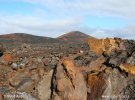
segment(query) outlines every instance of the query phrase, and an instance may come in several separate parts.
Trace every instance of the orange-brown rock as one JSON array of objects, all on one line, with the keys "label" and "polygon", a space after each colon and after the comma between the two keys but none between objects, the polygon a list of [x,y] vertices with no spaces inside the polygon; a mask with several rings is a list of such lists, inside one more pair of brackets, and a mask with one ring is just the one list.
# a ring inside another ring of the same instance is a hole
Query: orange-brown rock
[{"label": "orange-brown rock", "polygon": [[59,63],[57,66],[56,81],[53,83],[56,84],[58,92],[56,91],[55,91],[56,93],[54,98],[55,98],[54,100],[56,100],[57,97],[58,98],[62,98],[59,100],[86,100],[87,98],[87,89],[85,80],[82,73],[76,68],[76,63],[75,65],[74,61],[69,58],[63,58]]},{"label": "orange-brown rock", "polygon": [[62,63],[66,69],[68,73],[69,71],[71,75],[72,74],[73,77],[75,77],[75,74],[77,70],[75,67],[75,65],[74,61],[69,58],[64,58],[62,61]]},{"label": "orange-brown rock", "polygon": [[95,100],[102,95],[102,94],[105,89],[105,80],[101,78],[97,75],[91,74],[89,74],[88,77],[88,87],[90,88],[90,92],[87,99],[90,100]]},{"label": "orange-brown rock", "polygon": [[124,63],[122,65],[121,63],[119,67],[123,70],[131,74],[135,74],[135,66],[130,64]]},{"label": "orange-brown rock", "polygon": [[89,39],[88,40],[88,44],[91,50],[92,51],[98,54],[102,54],[104,50],[102,42],[104,40],[101,39],[91,38]]},{"label": "orange-brown rock", "polygon": [[87,40],[89,46],[91,50],[92,51],[100,55],[104,52],[106,52],[108,54],[114,49],[118,47],[118,46],[115,41],[115,40],[111,38],[101,39],[91,38]]},{"label": "orange-brown rock", "polygon": [[75,71],[75,69],[74,65],[75,65],[74,61],[67,57],[66,59],[66,57],[62,59],[62,63],[66,68],[71,70],[74,71]]},{"label": "orange-brown rock", "polygon": [[4,98],[2,94],[0,94],[0,100],[4,100]]},{"label": "orange-brown rock", "polygon": [[13,58],[11,54],[9,53],[5,53],[3,56],[4,61],[11,62],[13,61]]},{"label": "orange-brown rock", "polygon": [[40,77],[40,78],[44,76],[45,71],[44,68],[40,67],[38,67],[37,70]]}]

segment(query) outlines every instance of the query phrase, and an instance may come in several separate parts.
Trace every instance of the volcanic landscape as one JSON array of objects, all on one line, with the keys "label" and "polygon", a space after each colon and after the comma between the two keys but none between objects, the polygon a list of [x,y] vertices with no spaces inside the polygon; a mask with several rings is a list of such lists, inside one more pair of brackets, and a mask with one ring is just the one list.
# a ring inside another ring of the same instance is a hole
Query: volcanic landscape
[{"label": "volcanic landscape", "polygon": [[135,100],[135,41],[133,40],[123,39],[115,37],[111,38],[98,39],[81,32],[77,31],[72,31],[56,38],[44,37],[40,36],[36,36],[24,33],[15,33],[3,35],[0,35],[0,100]]}]

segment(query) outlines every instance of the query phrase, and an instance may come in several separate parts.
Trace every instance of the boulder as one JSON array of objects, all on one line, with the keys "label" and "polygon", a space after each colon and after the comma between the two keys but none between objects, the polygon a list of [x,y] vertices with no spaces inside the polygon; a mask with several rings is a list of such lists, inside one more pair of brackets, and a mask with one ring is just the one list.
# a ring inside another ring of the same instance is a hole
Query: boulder
[{"label": "boulder", "polygon": [[106,83],[104,79],[103,78],[98,76],[99,75],[93,74],[89,74],[88,77],[88,88],[90,89],[88,95],[87,100],[97,100],[100,96],[101,98],[101,96],[104,91],[106,87]]},{"label": "boulder", "polygon": [[36,80],[38,80],[38,78],[34,79],[33,80],[34,74],[31,74],[29,71],[25,70],[17,70],[19,71],[15,71],[8,73],[7,77],[6,77],[8,80],[11,88],[16,90],[23,91],[31,93],[35,94],[33,93],[35,92],[32,92],[36,90],[34,89],[36,84]]},{"label": "boulder", "polygon": [[105,61],[105,58],[102,56],[92,61],[91,62],[89,65],[90,69],[94,71],[95,69],[95,71],[99,71],[100,69],[100,68]]},{"label": "boulder", "polygon": [[13,62],[13,60],[14,60],[12,55],[9,53],[4,53],[2,57],[0,58],[1,62],[2,63],[8,65],[8,64]]},{"label": "boulder", "polygon": [[128,57],[127,52],[123,51],[118,53],[117,54],[112,56],[112,57],[109,58],[109,65],[110,63],[113,67],[114,64],[115,68],[117,66],[119,66],[119,64],[125,62],[127,59],[127,55]]},{"label": "boulder", "polygon": [[129,74],[127,78],[127,86],[125,86],[123,90],[122,90],[120,95],[123,96],[123,99],[128,100],[126,99],[130,100],[134,100],[135,96],[134,93],[135,93],[134,89],[135,91],[135,75]]},{"label": "boulder", "polygon": [[12,63],[11,67],[12,67],[13,70],[17,70],[18,68],[18,67],[17,63]]},{"label": "boulder", "polygon": [[41,99],[39,100],[49,100],[51,96],[51,82],[53,71],[52,69],[51,71],[47,72],[46,71],[42,79],[38,84],[36,90],[37,88],[37,93],[39,98]]},{"label": "boulder", "polygon": [[127,59],[126,63],[133,65],[135,65],[135,52],[133,52],[131,56],[128,58]]},{"label": "boulder", "polygon": [[107,52],[105,53],[110,54],[112,50],[116,49],[117,47],[118,49],[118,44],[115,43],[117,42],[113,39],[111,38],[101,39],[91,38],[87,40],[88,42],[88,44],[90,48],[90,50],[100,55],[104,53],[102,52]]},{"label": "boulder", "polygon": [[[53,91],[54,95],[54,98],[61,98],[61,100],[86,100],[87,98],[87,89],[85,80],[83,75],[80,71],[76,69],[76,65],[73,60],[72,60],[68,58],[65,58],[61,59],[61,60],[57,66],[56,73],[53,77],[56,77],[53,82],[54,86],[53,85],[54,89]],[[57,91],[55,91],[55,90],[56,87],[56,90],[59,90]]]},{"label": "boulder", "polygon": [[5,53],[3,56],[3,58],[4,60],[9,62],[13,61],[13,58],[11,54],[9,53]]},{"label": "boulder", "polygon": [[98,100],[121,100],[122,99],[123,100],[123,98],[119,98],[119,97],[121,93],[121,92],[124,88],[125,87],[127,86],[127,82],[128,82],[124,75],[123,75],[116,69],[115,69],[111,71],[112,72],[105,75],[108,77],[105,78],[106,86],[105,90],[103,92],[101,98],[100,96]]},{"label": "boulder", "polygon": [[119,68],[120,66],[121,70],[123,70],[130,74],[134,74],[135,76],[135,66],[130,64],[124,63],[123,63],[121,64],[120,64]]}]

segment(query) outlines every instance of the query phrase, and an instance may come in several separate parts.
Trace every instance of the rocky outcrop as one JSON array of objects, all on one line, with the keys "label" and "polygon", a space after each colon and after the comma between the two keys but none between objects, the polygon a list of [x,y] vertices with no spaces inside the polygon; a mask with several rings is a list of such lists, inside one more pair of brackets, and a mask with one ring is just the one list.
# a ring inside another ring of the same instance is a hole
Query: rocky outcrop
[{"label": "rocky outcrop", "polygon": [[85,80],[82,73],[77,70],[74,61],[68,58],[64,58],[58,63],[57,67],[56,72],[54,77],[56,77],[56,79],[54,79],[53,84],[54,84],[53,89],[53,93],[57,95],[55,95],[53,96],[54,100],[56,100],[56,98],[60,98],[60,100],[86,100],[87,96],[87,89]]},{"label": "rocky outcrop", "polygon": [[[61,45],[53,44],[49,45],[49,44],[45,45],[41,44],[36,45],[24,44],[20,47],[18,47],[4,51],[2,56],[0,58],[0,100],[2,96],[7,100],[15,100],[13,99],[22,100],[81,100],[126,100],[134,100],[135,80],[135,58],[134,41],[124,40],[118,38],[110,39],[111,38],[103,39],[95,39],[91,38],[93,39],[88,39],[89,46],[86,44],[74,45],[68,44]],[[90,51],[88,48],[90,45]],[[11,95],[12,99],[9,97]]]},{"label": "rocky outcrop", "polygon": [[109,54],[114,50],[126,50],[126,46],[124,45],[125,41],[121,39],[117,38],[112,39],[114,38],[99,39],[93,38],[89,38],[91,39],[87,39],[88,44],[90,48],[90,50],[100,55],[104,53]]},{"label": "rocky outcrop", "polygon": [[[113,69],[110,73],[107,73],[108,77],[107,75],[106,81],[106,85],[105,89],[102,94],[103,95],[99,97],[101,97],[100,100],[106,100],[110,99],[119,100],[123,100],[124,98],[121,99],[120,96],[121,91],[125,88],[123,87],[126,87],[128,83],[127,79],[124,77],[125,76],[121,74],[117,69]],[[122,94],[121,97],[123,96]]]},{"label": "rocky outcrop", "polygon": [[107,84],[106,83],[104,78],[99,75],[93,74],[89,74],[88,77],[88,86],[90,90],[89,90],[88,94],[88,98],[86,99],[91,100],[95,100],[99,98],[99,96],[100,98],[103,93],[105,89]]},{"label": "rocky outcrop", "polygon": [[120,66],[120,68],[128,73],[133,74],[135,75],[135,66],[130,64],[120,64],[119,68]]},{"label": "rocky outcrop", "polygon": [[51,82],[53,71],[52,69],[50,72],[45,72],[42,80],[38,83],[37,88],[38,98],[39,96],[40,100],[49,100],[51,96]]}]

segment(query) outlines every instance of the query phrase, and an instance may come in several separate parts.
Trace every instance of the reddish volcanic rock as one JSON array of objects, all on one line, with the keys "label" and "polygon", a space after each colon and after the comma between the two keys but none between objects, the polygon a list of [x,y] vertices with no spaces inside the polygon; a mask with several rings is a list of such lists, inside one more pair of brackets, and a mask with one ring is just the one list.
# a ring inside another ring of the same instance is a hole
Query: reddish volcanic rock
[{"label": "reddish volcanic rock", "polygon": [[0,96],[0,100],[4,100],[4,97],[1,93]]},{"label": "reddish volcanic rock", "polygon": [[13,60],[13,58],[11,54],[7,53],[6,52],[3,56],[3,59],[8,62],[12,62]]},{"label": "reddish volcanic rock", "polygon": [[118,45],[114,39],[110,38],[103,39],[89,38],[88,40],[87,38],[88,45],[89,43],[90,50],[100,55],[104,53],[102,52],[108,53],[106,54],[110,54],[112,50],[114,50],[118,48]]},{"label": "reddish volcanic rock", "polygon": [[135,76],[135,66],[134,65],[123,63],[125,64],[120,64],[120,66],[119,67],[123,70],[131,74],[134,74]]},{"label": "reddish volcanic rock", "polygon": [[57,98],[61,98],[63,100],[86,100],[87,96],[87,90],[86,83],[83,76],[81,72],[80,73],[78,69],[77,71],[74,61],[69,58],[63,58],[65,59],[61,59],[61,60],[57,66],[57,72],[54,77],[56,77],[56,82],[54,79],[54,89],[56,84],[57,87],[56,87],[58,91],[58,92],[54,90],[53,92],[57,93],[55,94],[57,95],[54,95],[55,100]]},{"label": "reddish volcanic rock", "polygon": [[88,74],[88,85],[90,89],[90,92],[88,96],[88,100],[95,100],[102,95],[102,94],[105,89],[105,84],[106,86],[105,81],[105,80],[101,78],[97,75],[90,74],[89,76]]}]

